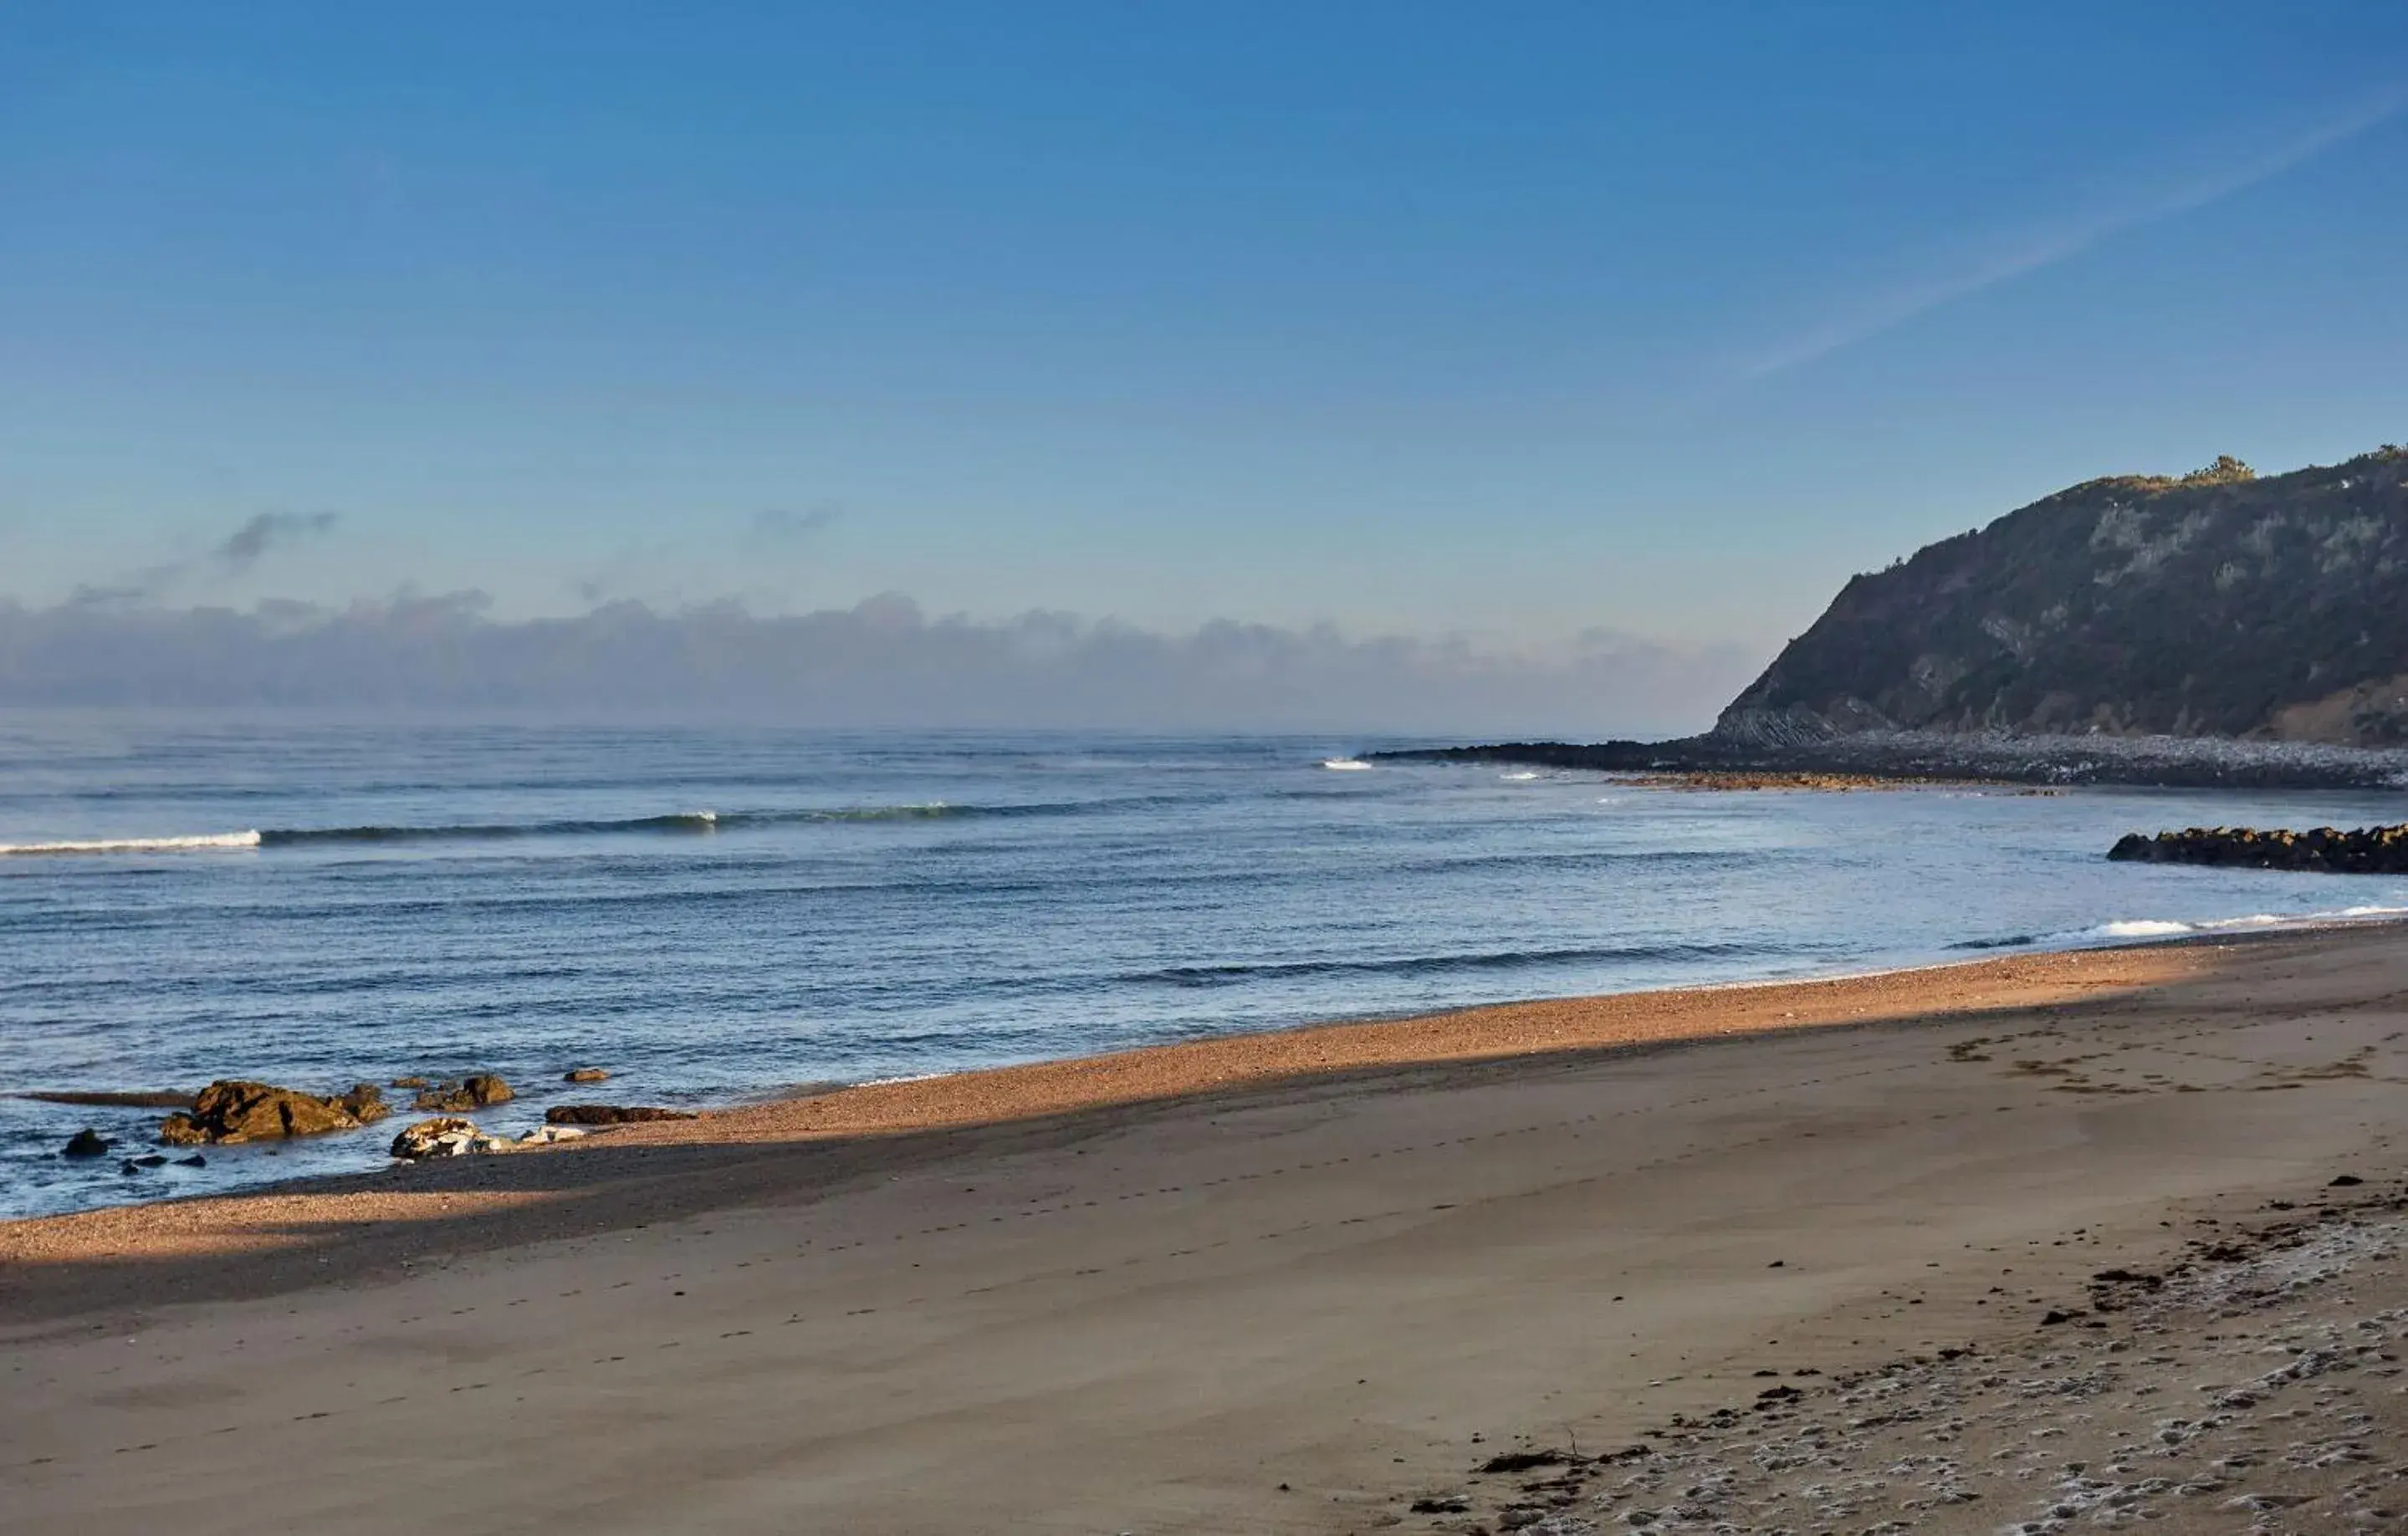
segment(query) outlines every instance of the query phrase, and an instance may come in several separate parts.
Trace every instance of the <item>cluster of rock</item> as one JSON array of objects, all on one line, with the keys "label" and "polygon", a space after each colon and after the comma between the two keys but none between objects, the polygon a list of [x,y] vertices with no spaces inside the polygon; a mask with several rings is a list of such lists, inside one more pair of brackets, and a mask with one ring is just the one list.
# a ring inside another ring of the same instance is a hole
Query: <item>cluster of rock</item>
[{"label": "cluster of rock", "polygon": [[412,1161],[429,1159],[506,1151],[511,1147],[559,1143],[582,1137],[585,1131],[569,1127],[548,1125],[523,1132],[513,1144],[483,1131],[467,1118],[442,1116],[418,1122],[399,1132],[389,1149],[394,1158]]},{"label": "cluster of rock", "polygon": [[[56,1102],[147,1107],[179,1106],[160,1125],[159,1142],[175,1146],[236,1144],[357,1130],[393,1113],[377,1085],[360,1082],[339,1095],[322,1096],[256,1081],[221,1079],[195,1094],[174,1092],[57,1092],[28,1095]],[[499,1151],[514,1146],[566,1142],[587,1134],[580,1128],[695,1118],[694,1113],[654,1106],[580,1103],[552,1106],[545,1123],[510,1142],[478,1128],[464,1113],[509,1102],[517,1096],[508,1083],[495,1074],[473,1074],[447,1082],[414,1075],[395,1078],[391,1087],[413,1091],[413,1108],[438,1113],[402,1131],[391,1144],[392,1156],[408,1160]],[[71,1160],[108,1157],[117,1142],[88,1127],[70,1140],[59,1155]],[[575,1067],[563,1075],[567,1084],[606,1082],[610,1073],[596,1067]],[[128,1159],[123,1168],[131,1174],[167,1161],[155,1154]],[[178,1160],[187,1166],[204,1166],[198,1156]]]},{"label": "cluster of rock", "polygon": [[2244,828],[2192,828],[2148,836],[2135,832],[2120,839],[2108,853],[2110,860],[2188,864],[2307,872],[2390,875],[2408,874],[2408,824],[2344,831],[2325,826],[2305,832]]}]

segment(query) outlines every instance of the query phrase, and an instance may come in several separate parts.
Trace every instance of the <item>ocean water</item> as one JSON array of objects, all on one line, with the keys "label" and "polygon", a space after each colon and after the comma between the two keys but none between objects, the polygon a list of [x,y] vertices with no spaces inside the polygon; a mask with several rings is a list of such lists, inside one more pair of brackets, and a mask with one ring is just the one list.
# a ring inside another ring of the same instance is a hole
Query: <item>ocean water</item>
[{"label": "ocean water", "polygon": [[[523,1097],[479,1118],[512,1133],[570,1099],[706,1106],[819,1084],[937,1073],[1232,1031],[1542,996],[1856,971],[1993,952],[2408,907],[2408,881],[2107,864],[2102,852],[2123,832],[2199,823],[2360,824],[2408,818],[2402,795],[1926,789],[1855,794],[1696,793],[1492,765],[1357,764],[1372,739],[411,725],[22,715],[0,718],[0,1096],[36,1088],[183,1088],[238,1075],[324,1091],[407,1075],[498,1071]],[[56,1150],[85,1124],[142,1149],[159,1113],[0,1100],[0,1216],[23,1216],[380,1165],[394,1125],[289,1145],[210,1148],[206,1168],[122,1173],[117,1158],[69,1163]],[[592,1063],[616,1074],[601,1088],[565,1087],[563,1071]]]}]

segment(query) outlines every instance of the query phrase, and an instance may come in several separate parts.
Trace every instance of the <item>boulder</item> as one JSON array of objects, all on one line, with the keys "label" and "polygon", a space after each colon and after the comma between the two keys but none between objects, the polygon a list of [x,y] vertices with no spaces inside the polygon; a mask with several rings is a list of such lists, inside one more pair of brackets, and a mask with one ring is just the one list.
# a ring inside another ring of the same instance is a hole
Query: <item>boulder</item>
[{"label": "boulder", "polygon": [[364,1125],[387,1117],[392,1112],[376,1085],[363,1082],[355,1085],[333,1101]]},{"label": "boulder", "polygon": [[393,1157],[411,1160],[500,1150],[502,1142],[480,1130],[472,1121],[453,1116],[440,1116],[414,1123],[397,1134],[390,1149]]},{"label": "boulder", "polygon": [[654,1121],[694,1119],[695,1113],[652,1106],[591,1104],[553,1105],[546,1111],[546,1121],[552,1125],[609,1125]]},{"label": "boulder", "polygon": [[512,1100],[515,1096],[509,1085],[496,1074],[477,1074],[419,1092],[412,1102],[417,1110],[456,1113],[485,1107]]},{"label": "boulder", "polygon": [[434,1086],[432,1080],[423,1075],[407,1075],[394,1078],[389,1085],[397,1089],[424,1089]]},{"label": "boulder", "polygon": [[113,1144],[109,1139],[102,1137],[93,1128],[85,1128],[68,1140],[59,1156],[74,1159],[93,1159],[107,1155]]},{"label": "boulder", "polygon": [[565,1073],[563,1081],[571,1084],[593,1084],[607,1081],[611,1074],[606,1070],[595,1067],[579,1067]]},{"label": "boulder", "polygon": [[358,1128],[363,1122],[338,1102],[262,1083],[222,1079],[201,1090],[191,1112],[169,1116],[161,1127],[161,1142],[178,1145],[209,1143],[233,1143],[315,1134]]}]

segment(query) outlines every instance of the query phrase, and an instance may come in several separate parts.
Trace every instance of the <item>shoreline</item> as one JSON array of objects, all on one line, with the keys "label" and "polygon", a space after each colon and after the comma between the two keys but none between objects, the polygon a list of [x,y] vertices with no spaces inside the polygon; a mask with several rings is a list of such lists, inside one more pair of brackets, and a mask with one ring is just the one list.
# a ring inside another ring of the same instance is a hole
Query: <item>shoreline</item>
[{"label": "shoreline", "polygon": [[[2200,961],[2170,958],[2188,952],[2408,926],[2408,915],[2386,912],[2197,928],[2055,948],[2020,946],[1953,960],[1797,977],[1747,978],[1628,991],[1519,1000],[1428,1013],[1364,1016],[1160,1043],[1108,1052],[851,1083],[802,1082],[715,1105],[695,1106],[690,1118],[589,1127],[575,1140],[520,1145],[466,1158],[302,1174],[224,1192],[164,1196],[0,1221],[0,1319],[5,1319],[7,1264],[72,1261],[79,1249],[132,1244],[150,1252],[208,1251],[227,1237],[222,1209],[268,1201],[288,1211],[328,1199],[369,1216],[380,1192],[400,1193],[437,1169],[539,1156],[573,1158],[609,1146],[659,1148],[821,1144],[854,1138],[889,1138],[1100,1115],[1322,1080],[1565,1057],[1577,1058],[1971,1014],[1986,1009],[2042,1007],[2162,985],[2197,974]],[[192,1227],[219,1234],[188,1246],[147,1230],[184,1226],[167,1212],[208,1210]],[[380,1141],[415,1117],[399,1113],[363,1132]]]},{"label": "shoreline", "polygon": [[[2360,921],[2309,928],[2192,934],[2084,948],[2042,950],[1799,979],[1747,980],[1498,1003],[1437,1013],[1326,1022],[1134,1047],[1126,1050],[799,1091],[702,1111],[694,1118],[602,1127],[574,1141],[341,1173],[309,1174],[233,1192],[175,1197],[0,1222],[0,1323],[29,1271],[106,1261],[222,1258],[268,1249],[293,1225],[418,1222],[429,1201],[474,1205],[503,1220],[473,1245],[512,1245],[506,1212],[520,1210],[535,1228],[534,1208],[579,1177],[616,1153],[657,1157],[749,1149],[836,1150],[875,1158],[881,1145],[968,1133],[1067,1131],[1151,1110],[1321,1087],[1366,1086],[1727,1042],[2059,1006],[2126,995],[2200,974],[2215,951],[2242,943],[2310,942],[2326,933],[2390,924]],[[597,1212],[603,1229],[635,1216]]]}]

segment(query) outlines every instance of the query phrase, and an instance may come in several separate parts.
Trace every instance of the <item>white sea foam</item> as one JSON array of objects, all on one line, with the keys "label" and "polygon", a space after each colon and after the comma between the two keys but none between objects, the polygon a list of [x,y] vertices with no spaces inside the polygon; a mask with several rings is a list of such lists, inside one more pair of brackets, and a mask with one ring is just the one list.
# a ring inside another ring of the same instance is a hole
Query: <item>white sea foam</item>
[{"label": "white sea foam", "polygon": [[2363,904],[2344,908],[2286,914],[2260,913],[2185,922],[2172,919],[2121,919],[2105,922],[2068,936],[2073,939],[2139,939],[2277,928],[2301,928],[2408,916],[2408,906]]},{"label": "white sea foam", "polygon": [[22,844],[0,844],[0,856],[23,856],[195,851],[252,848],[260,846],[262,834],[256,829],[231,832],[172,837],[113,839]]},{"label": "white sea foam", "polygon": [[2084,936],[2115,939],[2124,939],[2170,936],[2195,932],[2194,924],[2167,919],[2123,919],[2104,922],[2084,932]]},{"label": "white sea foam", "polygon": [[1500,775],[1503,780],[1510,782],[1520,782],[1535,780],[1541,775],[1537,773],[1529,770]]},{"label": "white sea foam", "polygon": [[1321,761],[1319,766],[1325,769],[1334,771],[1369,771],[1370,764],[1358,759],[1349,758],[1333,758]]}]

